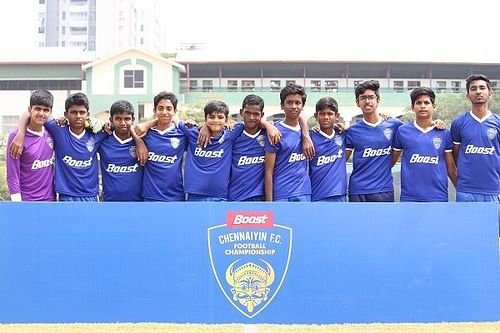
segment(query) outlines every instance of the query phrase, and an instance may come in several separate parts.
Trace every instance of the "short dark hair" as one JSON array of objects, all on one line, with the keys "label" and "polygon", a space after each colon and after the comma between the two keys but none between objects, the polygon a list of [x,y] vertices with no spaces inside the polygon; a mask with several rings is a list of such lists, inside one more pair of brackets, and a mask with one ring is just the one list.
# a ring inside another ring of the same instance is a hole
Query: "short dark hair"
[{"label": "short dark hair", "polygon": [[412,107],[413,107],[418,97],[423,96],[428,96],[431,100],[432,104],[435,104],[435,95],[434,91],[430,88],[426,87],[418,87],[413,90],[410,94],[411,102]]},{"label": "short dark hair", "polygon": [[338,113],[338,105],[337,101],[333,98],[328,96],[321,98],[317,101],[315,111],[316,113],[323,110],[328,109],[330,109],[336,113]]},{"label": "short dark hair", "polygon": [[359,96],[365,92],[367,90],[373,90],[378,98],[380,98],[379,91],[380,85],[378,81],[374,80],[367,80],[369,81],[365,81],[357,86],[355,89],[355,95],[356,101],[358,100]]},{"label": "short dark hair", "polygon": [[67,98],[65,102],[65,111],[67,112],[71,106],[75,105],[84,106],[89,112],[89,102],[87,96],[83,93],[74,93]]},{"label": "short dark hair", "polygon": [[110,113],[111,119],[115,114],[122,113],[127,113],[133,116],[134,118],[134,109],[133,105],[129,102],[125,100],[120,100],[113,103],[110,108]]},{"label": "short dark hair", "polygon": [[42,90],[37,90],[33,91],[30,97],[30,107],[34,106],[35,105],[46,106],[44,107],[52,108],[54,99],[53,95],[49,91],[41,89]]},{"label": "short dark hair", "polygon": [[169,100],[172,104],[174,108],[174,110],[177,110],[178,99],[174,93],[164,91],[159,93],[154,97],[154,108],[155,110],[160,101],[164,99]]},{"label": "short dark hair", "polygon": [[212,100],[207,103],[204,108],[205,120],[207,116],[214,112],[223,112],[227,118],[229,114],[229,109],[226,103],[222,101],[218,100]]},{"label": "short dark hair", "polygon": [[283,107],[286,98],[287,96],[297,94],[301,96],[303,105],[305,105],[307,97],[305,90],[302,86],[296,84],[290,83],[292,84],[289,84],[280,91],[280,98],[281,104]]},{"label": "short dark hair", "polygon": [[255,105],[259,106],[261,112],[263,112],[264,106],[264,100],[259,96],[254,94],[250,94],[245,97],[242,103],[242,109],[249,105]]},{"label": "short dark hair", "polygon": [[490,80],[486,75],[480,74],[473,74],[466,78],[466,90],[468,94],[469,90],[469,89],[472,82],[477,80],[481,80],[486,82],[489,91],[490,90],[491,92],[491,87]]}]

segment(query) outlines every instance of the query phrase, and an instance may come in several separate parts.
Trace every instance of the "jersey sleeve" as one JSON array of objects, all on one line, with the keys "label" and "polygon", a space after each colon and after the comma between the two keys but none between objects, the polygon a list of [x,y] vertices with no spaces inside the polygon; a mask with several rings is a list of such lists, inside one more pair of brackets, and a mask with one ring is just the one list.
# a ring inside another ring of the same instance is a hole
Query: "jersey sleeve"
[{"label": "jersey sleeve", "polygon": [[16,194],[20,194],[21,191],[20,186],[20,158],[16,159],[12,158],[9,151],[9,147],[14,138],[17,131],[15,131],[10,133],[8,139],[7,143],[6,162],[6,177],[8,189],[10,194],[12,195]]},{"label": "jersey sleeve", "polygon": [[445,130],[445,147],[445,151],[452,151],[453,145],[453,141],[451,136],[451,132],[449,130]]},{"label": "jersey sleeve", "polygon": [[394,137],[393,136],[392,146],[394,150],[403,150],[403,147],[401,142],[401,138],[400,129],[401,129],[400,127],[396,129]]},{"label": "jersey sleeve", "polygon": [[451,128],[451,136],[453,143],[460,144],[461,142],[461,138],[459,121],[458,118],[452,121]]},{"label": "jersey sleeve", "polygon": [[348,129],[347,129],[345,137],[346,147],[346,149],[351,150],[355,149],[354,148],[353,137],[353,131]]}]

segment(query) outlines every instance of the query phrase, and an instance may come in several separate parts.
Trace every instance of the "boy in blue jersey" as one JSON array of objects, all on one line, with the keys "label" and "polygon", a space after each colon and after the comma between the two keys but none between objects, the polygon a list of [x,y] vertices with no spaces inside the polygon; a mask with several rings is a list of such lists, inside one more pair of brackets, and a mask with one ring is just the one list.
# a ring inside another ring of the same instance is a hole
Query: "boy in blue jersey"
[{"label": "boy in blue jersey", "polygon": [[317,101],[314,117],[318,121],[320,128],[319,132],[311,131],[311,136],[315,149],[316,153],[309,163],[309,173],[311,181],[311,201],[346,202],[347,181],[346,168],[345,143],[345,134],[334,128],[339,119],[338,104],[333,97],[323,97]]},{"label": "boy in blue jersey", "polygon": [[405,124],[399,127],[394,137],[392,159],[394,165],[403,151],[401,166],[401,196],[400,201],[433,202],[448,202],[448,176],[454,185],[456,185],[456,167],[453,159],[451,134],[449,130],[436,129],[432,116],[435,109],[435,94],[430,88],[422,87],[413,90],[410,95],[412,109],[415,113],[416,118],[414,122]]},{"label": "boy in blue jersey", "polygon": [[308,173],[308,162],[302,148],[302,138],[301,127],[299,124],[299,118],[307,98],[304,88],[298,85],[292,84],[283,88],[280,93],[280,101],[281,107],[285,114],[285,120],[276,124],[276,128],[283,134],[281,140],[278,144],[272,145],[267,139],[265,146],[265,177],[264,175],[265,197],[265,201],[276,201],[299,202],[310,201],[311,195],[311,185]]},{"label": "boy in blue jersey", "polygon": [[136,155],[136,145],[131,134],[131,129],[134,119],[134,109],[131,103],[125,100],[121,100],[113,103],[110,108],[110,120],[114,129],[113,133],[104,140],[98,149],[100,160],[102,178],[103,196],[103,201],[142,201],[143,166],[139,165]]},{"label": "boy in blue jersey", "polygon": [[233,142],[235,138],[241,134],[244,126],[240,126],[231,131],[225,129],[227,119],[229,112],[228,106],[222,101],[215,100],[207,103],[204,108],[205,118],[205,123],[210,133],[210,137],[209,144],[205,147],[198,146],[198,139],[199,131],[197,127],[188,128],[182,127],[188,138],[188,146],[185,169],[185,189],[188,201],[227,201],[228,195],[228,187],[231,165],[231,155]]},{"label": "boy in blue jersey", "polygon": [[454,119],[451,126],[451,133],[453,141],[453,152],[457,167],[457,185],[456,202],[488,201],[499,202],[500,186],[500,116],[491,112],[488,105],[492,92],[489,78],[484,75],[471,75],[466,80],[467,97],[472,105],[471,111],[463,113]]},{"label": "boy in blue jersey", "polygon": [[177,111],[178,100],[175,94],[166,91],[158,93],[154,98],[154,109],[156,120],[151,122],[152,128],[148,131],[144,139],[149,151],[148,161],[145,167],[143,185],[143,195],[145,201],[161,201],[165,202],[174,201],[185,201],[185,195],[182,174],[182,169],[183,155],[187,145],[187,141],[184,132],[179,128],[184,126],[181,122],[178,126],[172,121]]},{"label": "boy in blue jersey", "polygon": [[235,138],[232,149],[232,158],[230,179],[229,186],[229,201],[264,201],[264,147],[267,134],[266,130],[261,128],[264,105],[264,100],[259,96],[252,94],[245,97],[242,103],[242,109],[240,109],[240,114],[243,120],[244,130],[240,135]]},{"label": "boy in blue jersey", "polygon": [[393,135],[402,123],[399,119],[390,118],[384,121],[379,115],[377,109],[380,98],[378,81],[370,80],[359,84],[355,90],[356,104],[362,110],[363,119],[349,128],[346,135],[346,160],[354,150],[353,163],[353,171],[350,177],[349,186],[349,202],[394,202],[394,194],[393,179],[391,170],[392,166],[391,152]]}]

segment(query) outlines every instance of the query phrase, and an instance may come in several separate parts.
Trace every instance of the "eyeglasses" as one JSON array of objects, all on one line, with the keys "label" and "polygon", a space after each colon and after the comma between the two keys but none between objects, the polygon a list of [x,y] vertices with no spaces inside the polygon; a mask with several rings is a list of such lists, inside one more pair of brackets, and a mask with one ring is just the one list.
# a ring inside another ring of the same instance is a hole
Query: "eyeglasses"
[{"label": "eyeglasses", "polygon": [[375,95],[360,95],[358,98],[359,101],[375,101],[377,98],[377,96]]}]

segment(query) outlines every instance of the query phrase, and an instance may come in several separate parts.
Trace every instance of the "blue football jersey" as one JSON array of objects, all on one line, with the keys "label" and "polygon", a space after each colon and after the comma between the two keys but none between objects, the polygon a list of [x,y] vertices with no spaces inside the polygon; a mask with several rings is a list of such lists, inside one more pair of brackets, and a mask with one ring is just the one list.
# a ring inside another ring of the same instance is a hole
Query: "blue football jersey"
[{"label": "blue football jersey", "polygon": [[250,134],[244,131],[235,138],[232,149],[232,155],[231,172],[229,186],[229,195],[228,199],[231,201],[242,201],[249,198],[260,196],[264,197],[264,155],[265,157],[264,147],[267,134],[263,129],[255,134]]},{"label": "blue football jersey", "polygon": [[441,130],[434,128],[424,130],[415,123],[409,123],[398,128],[393,141],[393,150],[402,150],[401,169],[401,194],[400,201],[435,202],[444,202],[448,201],[448,181],[447,168],[445,160],[445,152],[452,152],[452,144],[451,135],[449,130]]},{"label": "blue football jersey", "polygon": [[232,147],[234,138],[240,134],[242,129],[241,127],[232,131],[223,130],[218,137],[212,137],[206,149],[197,145],[197,140],[199,132],[197,128],[193,127],[188,129],[184,128],[186,134],[188,138],[188,148],[186,156],[185,175],[185,193],[211,197],[228,198],[228,189],[232,155]]},{"label": "blue football jersey", "polygon": [[293,128],[279,121],[275,126],[281,132],[282,137],[279,143],[272,146],[266,137],[265,152],[276,153],[275,164],[273,174],[273,199],[276,200],[311,194],[311,185],[308,170],[308,162],[303,153],[301,131],[300,127]]},{"label": "blue football jersey", "polygon": [[55,160],[55,189],[57,193],[72,196],[98,196],[98,173],[97,150],[102,141],[108,137],[108,133],[102,132],[95,134],[89,130],[85,130],[81,135],[77,135],[71,132],[69,126],[59,127],[53,119],[45,123],[45,126],[52,136],[54,140]]},{"label": "blue football jersey", "polygon": [[183,156],[187,146],[187,140],[184,133],[180,128],[184,124],[180,123],[178,128],[174,125],[162,131],[154,128],[149,130],[144,139],[149,152],[148,160],[145,166],[143,182],[143,197],[148,200],[157,201],[185,201],[185,196],[182,172]]},{"label": "blue football jersey", "polygon": [[381,121],[375,124],[368,123],[363,119],[350,127],[347,131],[346,138],[346,142],[347,150],[354,150],[353,155],[353,171],[350,177],[349,184],[349,194],[356,195],[371,194],[387,192],[393,191],[392,164],[391,151],[392,138],[397,129],[403,123],[398,119],[392,118],[385,121]]},{"label": "blue football jersey", "polygon": [[500,175],[500,117],[496,114],[492,113],[484,119],[479,119],[471,112],[467,112],[460,115],[453,120],[451,128],[451,132],[453,143],[460,144],[460,148],[457,163],[457,191],[471,193],[495,195],[500,194],[500,183],[499,179]]},{"label": "blue football jersey", "polygon": [[309,163],[309,171],[311,182],[311,201],[318,201],[334,196],[345,195],[347,190],[346,158],[345,155],[345,135],[338,132],[333,132],[331,136],[323,132],[315,132],[311,131],[310,135],[314,145],[316,153],[314,157]]},{"label": "blue football jersey", "polygon": [[132,137],[122,140],[114,133],[103,141],[98,150],[100,158],[103,193],[103,201],[142,201],[143,167],[138,164],[135,143]]}]

